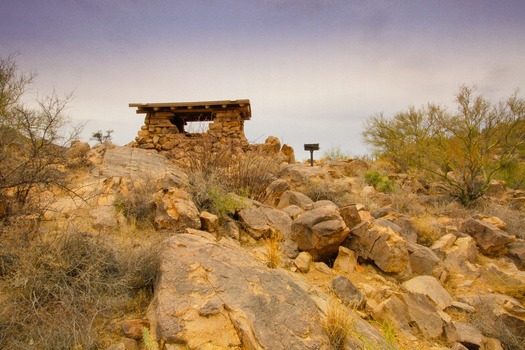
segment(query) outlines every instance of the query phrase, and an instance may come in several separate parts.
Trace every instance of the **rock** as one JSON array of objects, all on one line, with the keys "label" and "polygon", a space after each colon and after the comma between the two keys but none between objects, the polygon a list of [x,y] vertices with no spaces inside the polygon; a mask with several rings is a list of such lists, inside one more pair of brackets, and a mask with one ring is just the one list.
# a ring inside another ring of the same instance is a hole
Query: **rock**
[{"label": "rock", "polygon": [[293,147],[290,146],[286,144],[283,144],[281,151],[282,155],[283,155],[284,161],[290,164],[294,164],[296,162],[295,157],[294,151]]},{"label": "rock", "polygon": [[209,232],[216,232],[219,224],[219,217],[206,211],[204,211],[200,213],[200,217],[201,225],[202,229]]},{"label": "rock", "polygon": [[450,349],[453,350],[469,350],[468,348],[461,344],[462,343],[455,342]]},{"label": "rock", "polygon": [[498,339],[484,337],[481,343],[480,350],[504,350],[504,349],[501,343]]},{"label": "rock", "polygon": [[303,213],[304,213],[304,210],[299,207],[295,205],[290,205],[290,206],[283,208],[282,211],[288,214],[292,220],[296,219],[297,217]]},{"label": "rock", "polygon": [[273,136],[269,136],[265,141],[265,142],[263,146],[263,150],[266,155],[274,155],[278,154],[281,148],[281,144],[279,139],[277,137]]},{"label": "rock", "polygon": [[445,326],[445,333],[447,341],[451,343],[458,342],[464,346],[469,349],[473,347],[480,348],[483,337],[482,333],[476,328],[470,324],[456,321],[452,321]]},{"label": "rock", "polygon": [[274,207],[278,204],[283,193],[290,189],[289,184],[285,180],[281,179],[276,179],[267,187],[265,191],[266,193],[266,197],[265,204],[267,204]]},{"label": "rock", "polygon": [[408,312],[408,307],[399,295],[394,295],[384,300],[373,309],[372,312],[374,319],[384,322],[386,321],[392,324],[410,339],[415,340],[414,334],[417,330],[413,329],[412,320],[410,315]]},{"label": "rock", "polygon": [[299,270],[300,271],[304,273],[308,273],[310,269],[311,264],[313,260],[311,255],[307,252],[300,252],[296,258],[294,259],[294,263],[295,265]]},{"label": "rock", "polygon": [[239,219],[245,229],[250,236],[257,240],[263,238],[268,237],[270,233],[270,226],[265,216],[260,208],[246,208],[239,211]]},{"label": "rock", "polygon": [[491,225],[495,226],[501,230],[506,231],[507,229],[507,225],[504,221],[497,217],[491,217],[483,215],[476,215],[472,217],[475,219],[481,220],[481,221]]},{"label": "rock", "polygon": [[517,239],[517,240],[509,244],[508,245],[508,251],[507,256],[511,257],[515,262],[517,265],[521,270],[525,270],[525,240],[523,239]]},{"label": "rock", "polygon": [[92,219],[92,227],[98,230],[113,229],[118,228],[117,214],[113,206],[101,206],[93,209],[88,213]]},{"label": "rock", "polygon": [[454,234],[450,233],[442,236],[431,245],[430,248],[436,255],[442,259],[444,259],[446,255],[446,251],[450,249],[454,244],[457,238]]},{"label": "rock", "polygon": [[149,151],[144,149],[127,147],[114,147],[116,148],[106,150],[104,156],[101,168],[101,175],[107,177],[129,177],[133,179],[143,179],[147,178],[153,181],[162,180],[166,186],[182,187],[188,185],[188,179],[186,174],[165,157],[155,151]]},{"label": "rock", "polygon": [[443,322],[436,309],[423,294],[409,292],[402,295],[402,297],[407,307],[408,313],[413,324],[416,324],[419,330],[425,337],[434,338],[438,338],[443,333]]},{"label": "rock", "polygon": [[[210,238],[187,234],[180,234],[171,237],[165,242],[160,257],[160,273],[152,305],[151,322],[155,327],[158,339],[165,342],[167,348],[173,344],[193,349],[200,348],[219,349],[224,348],[271,349],[318,349],[327,348],[326,336],[319,322],[316,304],[310,299],[309,295],[283,272],[277,269],[268,269],[259,261],[252,257],[239,245],[227,238],[217,242]],[[201,317],[199,310],[205,315]]]},{"label": "rock", "polygon": [[145,320],[141,319],[130,319],[120,322],[120,329],[123,336],[137,340],[141,340],[143,335],[143,327],[149,328],[149,322]]},{"label": "rock", "polygon": [[462,223],[462,230],[474,238],[477,244],[483,253],[492,256],[499,256],[506,253],[507,250],[506,245],[515,240],[515,236],[510,235],[493,225],[483,221],[471,218]]},{"label": "rock", "polygon": [[451,271],[465,273],[472,273],[472,267],[470,263],[474,263],[477,259],[478,251],[475,241],[472,237],[461,237],[456,239],[453,246],[449,249],[445,251],[447,255],[443,262],[446,268]]},{"label": "rock", "polygon": [[413,273],[417,275],[430,275],[435,277],[439,277],[445,270],[442,262],[436,254],[434,254],[432,250],[426,247],[413,242],[408,242],[407,246],[409,253],[409,259],[411,267]]},{"label": "rock", "polygon": [[331,210],[335,211],[335,210],[339,211],[339,207],[333,202],[329,200],[318,200],[320,201],[315,201],[312,206],[312,209],[321,208],[321,207],[325,207]]},{"label": "rock", "polygon": [[468,313],[473,313],[477,310],[475,308],[470,305],[469,304],[457,301],[452,301],[451,306],[451,307],[456,309],[459,310],[464,311]]},{"label": "rock", "polygon": [[299,207],[304,210],[310,210],[313,206],[313,201],[308,197],[302,193],[288,190],[282,194],[277,208],[280,209],[288,207],[291,205],[295,205]]},{"label": "rock", "polygon": [[364,222],[353,228],[350,235],[343,245],[348,248],[354,251],[363,259],[372,260],[382,271],[387,272],[400,273],[406,270],[409,262],[409,258],[406,241],[389,226],[384,226],[381,221],[375,220],[372,222]]},{"label": "rock", "polygon": [[366,304],[366,298],[364,294],[346,277],[341,275],[337,277],[332,280],[330,288],[344,304],[351,308],[363,309]]},{"label": "rock", "polygon": [[402,285],[406,290],[410,292],[422,294],[426,296],[442,310],[443,310],[451,305],[453,300],[451,296],[442,286],[437,279],[431,276],[417,276],[403,283]]},{"label": "rock", "polygon": [[356,205],[351,205],[340,208],[339,211],[347,227],[351,229],[361,223],[361,218],[357,209]]},{"label": "rock", "polygon": [[165,229],[175,227],[176,225],[181,223],[189,228],[200,229],[201,225],[200,215],[198,210],[188,193],[181,189],[171,187],[163,192],[161,196],[157,201],[158,203],[157,207],[159,210],[154,222],[157,229]]},{"label": "rock", "polygon": [[333,269],[338,271],[343,272],[349,273],[354,272],[356,266],[358,265],[357,260],[357,256],[355,252],[343,246],[339,246],[338,250],[338,254],[334,262]]},{"label": "rock", "polygon": [[300,251],[306,251],[310,253],[315,261],[333,257],[338,251],[338,247],[348,235],[349,231],[341,216],[338,211],[329,206],[323,206],[303,213],[293,221],[291,229],[291,239],[296,242]]}]

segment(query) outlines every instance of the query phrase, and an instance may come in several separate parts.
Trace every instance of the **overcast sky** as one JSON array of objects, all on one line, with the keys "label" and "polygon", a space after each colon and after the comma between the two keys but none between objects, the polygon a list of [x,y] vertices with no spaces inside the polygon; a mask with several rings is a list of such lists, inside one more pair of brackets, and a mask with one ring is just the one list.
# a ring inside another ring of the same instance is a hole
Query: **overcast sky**
[{"label": "overcast sky", "polygon": [[434,102],[453,107],[453,96],[461,84],[476,84],[481,92],[495,101],[508,96],[517,88],[525,89],[525,0],[407,0],[403,1],[313,0],[136,0],[132,1],[116,0],[0,0],[0,56],[18,53],[16,60],[21,70],[38,72],[38,76],[31,92],[32,96],[49,94],[54,90],[61,96],[75,92],[68,113],[76,121],[88,121],[83,140],[88,140],[93,131],[113,129],[114,143],[122,145],[132,141],[143,122],[143,117],[127,106],[131,102],[170,102],[241,99],[249,98],[252,105],[252,119],[245,124],[246,137],[252,142],[262,142],[271,134],[294,147],[298,160],[310,156],[303,149],[303,143],[320,143],[321,152],[337,147],[356,156],[367,151],[360,135],[364,119],[374,114],[391,115],[412,105],[419,106],[427,102]]}]

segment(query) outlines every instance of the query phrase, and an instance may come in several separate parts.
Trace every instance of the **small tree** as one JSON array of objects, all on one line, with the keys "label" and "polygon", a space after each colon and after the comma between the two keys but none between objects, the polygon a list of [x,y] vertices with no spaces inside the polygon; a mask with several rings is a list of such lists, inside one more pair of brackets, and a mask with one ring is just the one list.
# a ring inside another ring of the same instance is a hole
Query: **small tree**
[{"label": "small tree", "polygon": [[[13,56],[0,59],[0,199],[10,206],[23,207],[27,204],[30,194],[37,188],[49,189],[53,187],[67,188],[63,166],[65,162],[65,147],[73,140],[77,138],[83,126],[72,127],[69,131],[65,131],[70,124],[70,120],[64,113],[71,96],[61,99],[54,93],[50,96],[38,99],[36,108],[28,107],[20,100],[33,80],[34,75],[19,72]],[[40,197],[36,196],[31,204],[38,204]]]},{"label": "small tree", "polygon": [[481,95],[476,95],[474,87],[462,86],[456,96],[457,112],[451,113],[439,106],[431,104],[419,109],[411,108],[388,119],[381,115],[372,117],[365,123],[363,135],[366,143],[372,146],[377,155],[391,160],[404,170],[415,167],[423,170],[439,183],[447,191],[466,205],[486,192],[491,180],[513,159],[517,157],[525,141],[525,101],[515,93],[507,99],[494,104]]},{"label": "small tree", "polygon": [[113,132],[113,130],[106,130],[104,134],[100,129],[92,134],[91,140],[94,140],[100,143],[101,144],[112,141],[112,137],[111,135]]}]

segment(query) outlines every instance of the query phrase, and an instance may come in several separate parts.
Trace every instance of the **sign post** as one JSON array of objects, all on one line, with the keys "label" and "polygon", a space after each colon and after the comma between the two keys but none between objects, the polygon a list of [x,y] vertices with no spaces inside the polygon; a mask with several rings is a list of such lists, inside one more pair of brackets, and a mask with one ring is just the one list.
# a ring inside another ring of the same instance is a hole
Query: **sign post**
[{"label": "sign post", "polygon": [[313,152],[319,150],[319,144],[304,144],[304,150],[306,151],[310,151],[310,160],[311,166],[312,168],[314,163],[313,156]]}]

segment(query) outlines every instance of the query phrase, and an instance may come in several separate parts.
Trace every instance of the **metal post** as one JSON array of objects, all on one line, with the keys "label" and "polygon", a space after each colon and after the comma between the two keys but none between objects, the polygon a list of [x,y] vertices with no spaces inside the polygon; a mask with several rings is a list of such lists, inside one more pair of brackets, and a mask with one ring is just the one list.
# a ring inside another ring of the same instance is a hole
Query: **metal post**
[{"label": "metal post", "polygon": [[304,144],[304,150],[306,151],[310,151],[310,159],[311,167],[315,166],[314,165],[313,152],[319,150],[319,144]]}]

